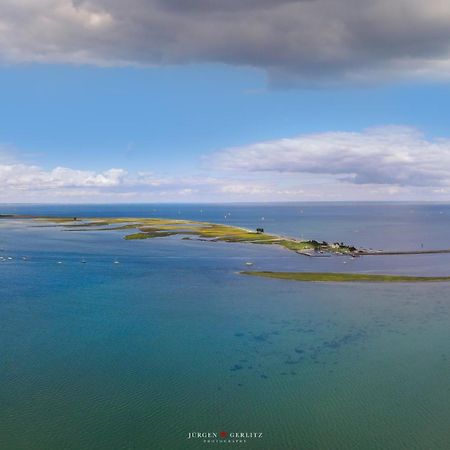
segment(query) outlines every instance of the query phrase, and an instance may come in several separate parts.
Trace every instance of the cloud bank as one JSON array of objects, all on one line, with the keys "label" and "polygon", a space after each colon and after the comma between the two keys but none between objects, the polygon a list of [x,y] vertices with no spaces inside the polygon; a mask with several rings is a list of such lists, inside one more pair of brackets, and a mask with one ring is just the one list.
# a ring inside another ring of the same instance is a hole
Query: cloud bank
[{"label": "cloud bank", "polygon": [[11,154],[0,150],[0,202],[61,202],[65,203],[76,202],[95,202],[142,201],[147,202],[172,201],[212,201],[253,197],[262,198],[267,195],[287,193],[278,188],[276,183],[265,183],[238,177],[217,177],[201,175],[191,176],[183,176],[165,175],[149,172],[130,173],[123,168],[111,168],[100,172],[62,167],[48,169],[12,160]]},{"label": "cloud bank", "polygon": [[219,63],[260,68],[266,71],[274,82],[339,83],[344,81],[361,82],[398,78],[450,78],[450,2],[439,0],[373,0],[369,1],[351,0],[77,0],[1,0],[0,5],[0,59],[5,62],[86,63],[101,65],[133,64],[158,65],[197,63]]},{"label": "cloud bank", "polygon": [[249,172],[272,172],[300,174],[330,175],[344,182],[359,185],[382,185],[420,187],[435,187],[450,186],[450,140],[428,140],[417,130],[405,127],[385,127],[370,129],[360,133],[344,132],[333,132],[299,136],[294,138],[263,142],[247,146],[228,149],[218,153],[213,159],[218,167]]},{"label": "cloud bank", "polygon": [[24,201],[39,202],[44,198],[49,202],[141,201],[145,202],[172,201],[289,201],[324,200],[450,200],[450,139],[428,139],[416,129],[392,126],[371,129],[360,132],[333,132],[305,135],[222,150],[206,157],[205,167],[179,175],[155,173],[151,171],[130,172],[124,168],[106,168],[103,172],[62,167],[47,169],[15,160],[8,151],[0,151],[0,202]]},{"label": "cloud bank", "polygon": [[61,167],[57,167],[49,171],[45,171],[37,166],[21,164],[0,164],[0,182],[4,189],[11,188],[22,190],[26,190],[32,188],[35,190],[42,190],[62,188],[96,187],[100,188],[107,187],[113,187],[121,185],[127,172],[122,169],[110,169],[100,173],[97,173],[93,171],[77,170]]}]

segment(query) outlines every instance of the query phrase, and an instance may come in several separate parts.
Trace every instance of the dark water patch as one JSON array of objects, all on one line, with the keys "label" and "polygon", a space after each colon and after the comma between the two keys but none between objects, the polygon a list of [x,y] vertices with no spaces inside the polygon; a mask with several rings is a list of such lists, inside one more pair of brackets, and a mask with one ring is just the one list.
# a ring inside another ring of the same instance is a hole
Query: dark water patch
[{"label": "dark water patch", "polygon": [[347,333],[338,338],[328,341],[324,341],[321,348],[337,350],[344,346],[355,343],[360,340],[366,337],[366,331],[362,330],[358,330]]},{"label": "dark water patch", "polygon": [[316,333],[317,330],[309,327],[310,328],[300,327],[294,327],[296,328],[291,328],[287,331],[293,332],[305,334],[312,334]]},{"label": "dark water patch", "polygon": [[289,358],[284,361],[285,364],[291,365],[300,364],[302,362],[303,358],[295,359],[293,359]]},{"label": "dark water patch", "polygon": [[243,366],[238,364],[234,364],[230,369],[230,371],[235,371],[242,370],[243,368]]},{"label": "dark water patch", "polygon": [[254,335],[252,339],[258,342],[267,343],[272,343],[272,342],[268,340],[269,336],[269,333],[261,333],[257,335]]},{"label": "dark water patch", "polygon": [[400,335],[402,333],[399,330],[395,329],[387,329],[386,331],[387,333]]}]

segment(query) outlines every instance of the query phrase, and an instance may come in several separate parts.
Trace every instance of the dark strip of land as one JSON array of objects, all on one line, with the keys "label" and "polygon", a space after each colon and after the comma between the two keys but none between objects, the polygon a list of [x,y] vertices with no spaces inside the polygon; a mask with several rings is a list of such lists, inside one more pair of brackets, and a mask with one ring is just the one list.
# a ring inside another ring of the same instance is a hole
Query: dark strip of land
[{"label": "dark strip of land", "polygon": [[343,273],[321,272],[283,272],[261,271],[243,271],[239,273],[246,275],[280,279],[309,282],[381,282],[385,283],[400,282],[446,282],[450,281],[450,276],[436,277],[395,275],[373,274]]},{"label": "dark strip of land", "polygon": [[381,255],[379,256],[386,255],[409,255],[432,254],[441,254],[450,253],[450,249],[438,249],[436,250],[423,250],[401,251],[360,251],[356,254],[359,256],[374,256]]}]

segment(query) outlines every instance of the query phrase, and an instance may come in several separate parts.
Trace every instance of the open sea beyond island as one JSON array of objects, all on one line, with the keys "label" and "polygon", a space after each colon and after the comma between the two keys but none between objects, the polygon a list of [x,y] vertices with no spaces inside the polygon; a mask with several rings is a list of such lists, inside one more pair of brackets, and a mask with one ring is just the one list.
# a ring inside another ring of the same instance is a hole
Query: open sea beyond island
[{"label": "open sea beyond island", "polygon": [[[450,443],[450,284],[441,282],[421,283],[314,283],[240,275],[240,271],[333,272],[435,276],[450,276],[450,254],[351,257],[347,255],[316,258],[299,255],[279,246],[184,240],[177,236],[140,240],[122,240],[127,231],[72,231],[27,220],[0,220],[0,449],[71,450],[245,448],[262,450],[339,449],[449,449]],[[0,214],[25,214],[60,217],[158,217],[195,220],[234,225],[297,238],[343,242],[359,247],[387,250],[450,249],[450,205],[403,203],[289,203],[285,204],[17,205],[0,205]],[[204,443],[202,438],[188,438],[190,433],[262,433],[262,437],[249,436],[244,443]]]}]

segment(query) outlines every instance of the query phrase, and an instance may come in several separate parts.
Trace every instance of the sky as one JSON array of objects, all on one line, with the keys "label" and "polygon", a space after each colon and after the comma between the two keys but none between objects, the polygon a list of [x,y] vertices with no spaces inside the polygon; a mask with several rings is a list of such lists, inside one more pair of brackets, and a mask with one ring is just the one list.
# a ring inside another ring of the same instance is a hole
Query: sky
[{"label": "sky", "polygon": [[356,0],[167,0],[0,0],[0,202],[55,202],[60,203],[147,202],[354,201],[450,201],[450,26],[450,2],[446,0],[374,0],[362,3]]}]

